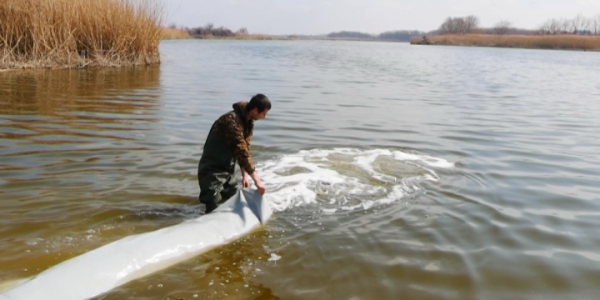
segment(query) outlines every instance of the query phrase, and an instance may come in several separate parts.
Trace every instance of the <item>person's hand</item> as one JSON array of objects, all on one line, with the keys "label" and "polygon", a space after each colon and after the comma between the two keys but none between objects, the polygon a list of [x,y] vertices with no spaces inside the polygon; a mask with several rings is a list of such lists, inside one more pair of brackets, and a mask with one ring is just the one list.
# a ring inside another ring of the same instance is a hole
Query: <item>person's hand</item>
[{"label": "person's hand", "polygon": [[261,196],[265,194],[266,190],[266,188],[262,182],[260,182],[256,183],[256,184],[258,192]]},{"label": "person's hand", "polygon": [[246,176],[245,175],[243,179],[242,177],[242,184],[243,188],[248,188],[250,186],[250,182]]},{"label": "person's hand", "polygon": [[258,175],[256,171],[251,174],[250,175],[254,182],[260,195],[264,195],[266,191],[266,188],[262,181]]}]

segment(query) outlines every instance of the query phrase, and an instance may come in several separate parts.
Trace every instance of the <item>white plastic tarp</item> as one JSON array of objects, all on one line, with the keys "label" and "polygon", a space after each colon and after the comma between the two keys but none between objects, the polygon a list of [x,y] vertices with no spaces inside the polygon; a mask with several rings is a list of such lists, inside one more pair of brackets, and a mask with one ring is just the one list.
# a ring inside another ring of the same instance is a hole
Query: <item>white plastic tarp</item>
[{"label": "white plastic tarp", "polygon": [[0,300],[45,300],[49,299],[72,300],[83,300],[99,295],[130,281],[150,274],[190,258],[216,246],[221,245],[242,235],[268,220],[273,212],[256,190],[245,189],[239,192],[211,213],[179,224],[152,232],[126,237],[61,263],[24,282],[0,295]]}]

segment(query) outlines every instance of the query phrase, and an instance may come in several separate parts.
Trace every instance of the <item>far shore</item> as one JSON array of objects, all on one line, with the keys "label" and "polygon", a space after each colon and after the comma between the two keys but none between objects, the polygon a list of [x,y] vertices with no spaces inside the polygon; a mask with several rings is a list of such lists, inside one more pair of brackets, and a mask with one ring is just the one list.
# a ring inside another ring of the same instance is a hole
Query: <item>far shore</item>
[{"label": "far shore", "polygon": [[578,35],[505,35],[480,34],[466,34],[462,35],[445,35],[414,37],[410,40],[412,45],[436,45],[459,46],[492,47],[517,48],[534,49],[569,50],[594,51],[600,51],[600,36]]},{"label": "far shore", "polygon": [[[483,34],[465,34],[463,35],[447,35],[425,36],[413,37],[410,41],[410,45],[434,45],[457,46],[489,47],[536,49],[569,50],[592,51],[600,51],[600,36],[570,35],[505,35]],[[233,36],[222,37],[209,35],[207,36],[193,36],[182,30],[174,29],[164,29],[161,40],[178,39],[232,40],[320,40],[343,41],[380,42],[409,42],[407,41],[382,39],[376,38],[356,38],[300,35],[276,35],[254,34],[237,34]],[[171,34],[163,34],[169,32]]]},{"label": "far shore", "polygon": [[[511,48],[560,50],[585,51],[600,51],[600,36],[567,34],[559,35],[523,35],[467,34],[459,35],[453,34],[446,35],[424,36],[412,37],[410,45],[432,45]],[[318,40],[343,41],[380,42],[407,42],[405,41],[380,39],[376,38],[359,38],[337,37],[302,35],[276,35],[254,34],[239,34],[223,37],[210,35],[202,36],[191,35],[186,31],[178,29],[160,28],[160,40],[183,39],[232,40]],[[48,62],[51,60],[43,60],[44,64],[17,62],[12,62],[0,64],[0,72],[18,69],[45,69],[82,67],[78,61],[73,65],[57,66],[56,62]],[[119,64],[108,63],[93,65],[97,66],[136,65],[137,63],[128,63],[120,62]],[[147,60],[139,64],[148,64]]]},{"label": "far shore", "polygon": [[373,42],[401,42],[408,43],[408,40],[395,40],[375,38],[359,38],[337,37],[302,35],[279,35],[257,34],[237,34],[234,36],[212,36],[214,35],[198,36],[190,35],[186,32],[178,29],[167,29],[163,28],[161,34],[161,40],[197,39],[202,40],[318,40],[341,41],[350,41]]}]

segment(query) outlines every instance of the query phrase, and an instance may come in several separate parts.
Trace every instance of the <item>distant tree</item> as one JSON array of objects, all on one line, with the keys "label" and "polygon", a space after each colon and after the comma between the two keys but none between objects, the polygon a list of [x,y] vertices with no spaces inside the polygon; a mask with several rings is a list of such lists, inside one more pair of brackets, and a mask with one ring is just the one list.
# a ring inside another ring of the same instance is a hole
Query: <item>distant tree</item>
[{"label": "distant tree", "polygon": [[582,27],[584,31],[591,32],[593,29],[593,25],[592,27],[593,22],[593,18],[585,18],[582,24]]},{"label": "distant tree", "polygon": [[585,31],[589,29],[588,26],[588,21],[582,14],[578,14],[571,22],[571,27],[572,33],[578,34],[577,33]]},{"label": "distant tree", "polygon": [[499,21],[494,27],[493,30],[495,34],[503,35],[507,34],[511,27],[512,27],[512,23],[511,22],[506,20],[501,20],[503,21]]},{"label": "distant tree", "polygon": [[378,37],[380,39],[390,40],[401,41],[410,41],[412,37],[417,36],[421,36],[425,33],[418,31],[414,30],[410,31],[405,30],[402,30],[398,31],[390,31],[379,34]]},{"label": "distant tree", "polygon": [[553,19],[547,21],[540,26],[540,33],[543,34],[550,35],[559,34],[566,30],[564,21]]},{"label": "distant tree", "polygon": [[342,31],[340,32],[336,32],[328,34],[327,37],[334,38],[353,38],[368,39],[373,38],[373,36],[369,34],[358,32],[346,31]]},{"label": "distant tree", "polygon": [[470,15],[464,18],[464,33],[470,33],[477,29],[479,25],[479,20],[476,16]]},{"label": "distant tree", "polygon": [[240,28],[236,33],[240,35],[245,35],[249,34],[248,30],[244,27],[242,28]]},{"label": "distant tree", "polygon": [[575,18],[571,19],[552,19],[545,22],[539,27],[538,32],[542,34],[600,34],[600,14],[592,18],[587,18],[581,14],[578,14]]},{"label": "distant tree", "polygon": [[213,23],[209,23],[203,27],[192,28],[188,30],[189,34],[193,36],[203,38],[203,37],[212,36],[210,35],[217,37],[230,37],[235,36],[234,32],[222,26],[218,28],[214,27]]},{"label": "distant tree", "polygon": [[211,33],[213,36],[222,37],[228,37],[236,35],[230,30],[222,26],[220,27],[212,30]]},{"label": "distant tree", "polygon": [[592,23],[592,30],[593,34],[598,35],[600,34],[600,15],[597,15],[597,16],[593,18]]},{"label": "distant tree", "polygon": [[177,24],[173,22],[171,23],[169,23],[168,28],[172,29],[176,29],[177,28]]},{"label": "distant tree", "polygon": [[448,17],[441,25],[438,30],[441,34],[448,34],[455,33],[456,29],[456,22],[454,18],[450,17]]},{"label": "distant tree", "polygon": [[479,22],[478,18],[471,15],[466,17],[448,17],[442,24],[438,30],[442,34],[465,34],[474,32],[478,28]]},{"label": "distant tree", "polygon": [[563,34],[571,32],[573,30],[572,28],[572,24],[569,20],[563,19],[559,19],[561,20],[557,20],[558,27],[558,31],[554,34]]}]

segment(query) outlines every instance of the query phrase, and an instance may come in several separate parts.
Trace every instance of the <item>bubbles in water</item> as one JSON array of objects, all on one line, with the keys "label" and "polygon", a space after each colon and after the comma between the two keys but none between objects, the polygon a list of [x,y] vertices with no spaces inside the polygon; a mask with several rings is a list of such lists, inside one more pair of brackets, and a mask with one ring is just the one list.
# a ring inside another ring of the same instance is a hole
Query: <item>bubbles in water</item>
[{"label": "bubbles in water", "polygon": [[41,238],[35,238],[33,239],[27,240],[25,243],[28,245],[33,246],[38,244],[40,242],[45,240]]},{"label": "bubbles in water", "polygon": [[279,260],[282,257],[274,253],[271,253],[271,257],[267,260],[270,261],[272,261],[275,262]]},{"label": "bubbles in water", "polygon": [[317,149],[301,151],[295,154],[286,155],[265,162],[257,166],[269,192],[264,197],[270,201],[274,210],[281,211],[293,207],[316,204],[323,213],[331,214],[341,210],[369,209],[375,205],[391,203],[420,190],[419,183],[423,181],[436,181],[440,178],[434,170],[455,167],[453,163],[440,158],[383,149],[365,150],[346,148],[335,149]]}]

